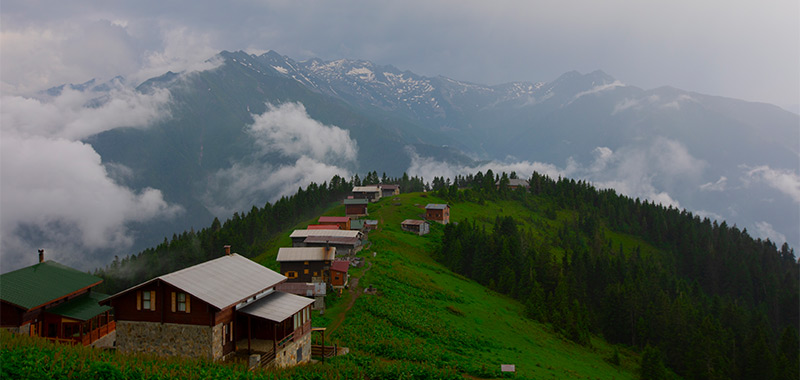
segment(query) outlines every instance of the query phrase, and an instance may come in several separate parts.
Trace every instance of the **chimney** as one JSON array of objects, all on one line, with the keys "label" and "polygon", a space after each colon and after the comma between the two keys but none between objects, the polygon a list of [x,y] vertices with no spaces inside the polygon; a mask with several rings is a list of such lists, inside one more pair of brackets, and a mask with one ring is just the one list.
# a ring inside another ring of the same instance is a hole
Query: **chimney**
[{"label": "chimney", "polygon": [[229,256],[231,255],[231,245],[226,245],[224,246],[225,252],[225,254]]},{"label": "chimney", "polygon": [[39,258],[39,263],[45,262],[44,261],[44,249],[40,249],[38,250]]}]

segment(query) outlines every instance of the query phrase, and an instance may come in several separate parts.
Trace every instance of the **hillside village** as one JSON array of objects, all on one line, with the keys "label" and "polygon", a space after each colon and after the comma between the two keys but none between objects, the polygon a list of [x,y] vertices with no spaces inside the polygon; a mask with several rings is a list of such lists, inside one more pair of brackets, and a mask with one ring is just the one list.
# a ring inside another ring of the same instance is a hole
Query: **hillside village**
[{"label": "hillside village", "polygon": [[[45,338],[53,342],[113,349],[125,353],[149,353],[165,356],[181,356],[223,361],[246,358],[250,367],[287,367],[310,362],[313,354],[321,359],[348,352],[346,348],[324,345],[325,328],[312,328],[312,312],[324,313],[326,294],[349,291],[350,267],[363,267],[365,258],[357,255],[369,242],[369,233],[379,227],[379,221],[368,219],[368,205],[400,194],[399,185],[356,186],[342,203],[345,207],[345,216],[319,216],[317,223],[291,232],[292,247],[280,247],[276,259],[280,266],[280,274],[233,252],[230,245],[224,246],[224,256],[154,278],[109,296],[92,290],[102,279],[45,259],[43,250],[39,250],[39,263],[0,276],[1,327],[14,333]],[[449,223],[449,206],[445,204],[429,204],[424,207],[424,214],[407,216],[425,219],[405,219],[402,229],[422,236],[429,231],[428,222]],[[321,334],[323,345],[312,345],[311,333]]]}]

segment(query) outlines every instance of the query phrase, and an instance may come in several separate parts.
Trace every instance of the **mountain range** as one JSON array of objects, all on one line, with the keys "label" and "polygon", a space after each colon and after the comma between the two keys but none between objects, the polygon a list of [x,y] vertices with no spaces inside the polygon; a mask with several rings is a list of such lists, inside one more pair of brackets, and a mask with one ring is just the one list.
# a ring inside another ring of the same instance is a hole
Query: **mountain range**
[{"label": "mountain range", "polygon": [[[160,189],[167,203],[181,206],[182,212],[171,218],[129,224],[137,239],[131,250],[145,248],[175,232],[208,226],[215,216],[221,219],[289,194],[311,181],[322,183],[336,173],[346,176],[373,171],[399,177],[404,172],[431,180],[436,176],[454,177],[490,168],[528,176],[535,170],[543,174],[584,179],[600,187],[610,187],[626,195],[654,200],[747,229],[751,234],[796,246],[800,243],[800,116],[775,106],[695,93],[670,87],[646,90],[624,83],[599,70],[586,74],[570,71],[549,82],[518,82],[489,86],[439,76],[429,77],[363,60],[295,60],[272,51],[260,55],[223,51],[210,60],[216,67],[189,73],[166,73],[137,85],[136,90],[143,95],[168,90],[167,116],[144,127],[112,128],[82,139],[98,153],[107,172],[119,184],[138,191],[149,188]],[[96,91],[95,103],[102,104],[109,85],[91,82],[71,87],[75,91]],[[64,86],[46,91],[47,96],[58,96]]]}]

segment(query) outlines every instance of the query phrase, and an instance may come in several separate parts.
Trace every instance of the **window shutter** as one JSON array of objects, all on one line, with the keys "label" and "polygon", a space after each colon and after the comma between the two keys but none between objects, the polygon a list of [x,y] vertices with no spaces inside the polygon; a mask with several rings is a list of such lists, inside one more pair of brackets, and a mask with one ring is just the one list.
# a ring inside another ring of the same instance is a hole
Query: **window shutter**
[{"label": "window shutter", "polygon": [[176,294],[175,292],[171,292],[171,310],[172,312],[176,312]]},{"label": "window shutter", "polygon": [[186,313],[190,313],[191,312],[190,303],[190,298],[191,298],[189,294],[187,293],[185,297],[186,306],[185,309]]},{"label": "window shutter", "polygon": [[136,294],[136,308],[137,310],[141,310],[142,300],[141,301],[142,296],[142,292],[141,291],[137,291]]},{"label": "window shutter", "polygon": [[150,309],[151,311],[155,311],[156,307],[156,291],[150,291],[151,295],[151,300]]}]

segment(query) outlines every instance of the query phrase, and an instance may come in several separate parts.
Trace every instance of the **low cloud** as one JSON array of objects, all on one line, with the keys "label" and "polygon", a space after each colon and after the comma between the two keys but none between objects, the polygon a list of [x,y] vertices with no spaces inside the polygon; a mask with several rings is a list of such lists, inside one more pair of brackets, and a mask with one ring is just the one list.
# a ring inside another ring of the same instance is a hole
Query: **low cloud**
[{"label": "low cloud", "polygon": [[727,186],[727,179],[725,176],[721,176],[716,182],[709,182],[704,184],[700,186],[700,190],[705,191],[716,191],[718,192],[725,191]]},{"label": "low cloud", "polygon": [[783,234],[775,230],[771,224],[765,221],[755,222],[755,232],[757,236],[762,238],[767,239],[779,245],[787,241],[786,236]]},{"label": "low cloud", "polygon": [[625,84],[617,80],[616,81],[596,86],[591,89],[581,92],[575,95],[572,100],[576,100],[582,96],[594,94],[613,89],[617,87],[625,87]]},{"label": "low cloud", "polygon": [[796,203],[800,203],[800,175],[792,170],[777,169],[773,169],[766,165],[756,167],[740,166],[746,171],[742,181],[746,184],[753,182],[758,182],[763,183],[775,189],[788,196]]},{"label": "low cloud", "polygon": [[134,240],[128,227],[130,222],[144,222],[157,218],[170,218],[183,210],[178,206],[168,204],[159,190],[148,188],[136,191],[121,185],[117,180],[134,175],[128,167],[112,166],[111,174],[93,147],[80,140],[97,133],[124,126],[145,127],[168,116],[165,107],[169,100],[169,92],[159,91],[149,94],[141,94],[119,84],[108,92],[79,91],[67,88],[59,95],[45,100],[15,96],[3,96],[0,106],[0,179],[0,239],[0,258],[4,271],[28,264],[24,256],[40,247],[48,248],[48,257],[82,268],[95,264],[94,252],[98,250],[124,251],[132,245]]},{"label": "low cloud", "polygon": [[[218,171],[212,178],[208,192],[205,197],[206,205],[215,215],[223,217],[230,215],[235,211],[241,211],[253,205],[276,200],[283,196],[294,194],[298,188],[306,186],[312,182],[320,184],[337,175],[348,177],[355,166],[358,151],[356,141],[351,139],[348,131],[332,125],[325,125],[311,118],[302,103],[289,103],[276,106],[270,104],[262,115],[253,115],[254,123],[247,127],[247,131],[253,138],[255,144],[261,148],[256,156],[247,158],[246,162],[237,162],[230,167]],[[268,163],[266,157],[278,155],[286,164]]]},{"label": "low cloud", "polygon": [[408,152],[412,162],[408,170],[409,175],[422,176],[428,180],[441,176],[452,178],[456,175],[466,175],[490,169],[497,173],[514,171],[522,178],[527,178],[535,171],[553,178],[564,177],[587,180],[599,188],[612,188],[628,197],[647,199],[665,205],[680,207],[679,202],[669,193],[669,189],[678,188],[683,181],[699,179],[706,164],[701,160],[694,158],[682,144],[676,141],[664,138],[658,138],[648,145],[624,147],[615,152],[607,147],[598,147],[593,150],[593,160],[587,164],[580,164],[570,157],[563,168],[549,163],[523,161],[515,162],[502,162],[494,161],[475,166],[459,166],[419,156],[412,149]]}]

